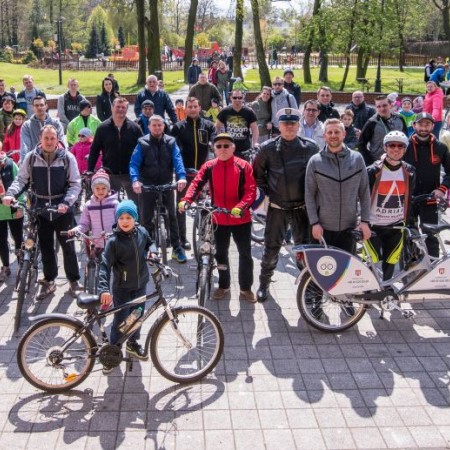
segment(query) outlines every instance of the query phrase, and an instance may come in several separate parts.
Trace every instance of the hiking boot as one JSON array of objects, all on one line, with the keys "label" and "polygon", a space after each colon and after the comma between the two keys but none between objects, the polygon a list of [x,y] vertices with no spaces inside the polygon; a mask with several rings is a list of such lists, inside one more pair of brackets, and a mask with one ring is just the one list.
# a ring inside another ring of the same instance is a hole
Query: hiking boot
[{"label": "hiking boot", "polygon": [[147,361],[149,356],[145,354],[144,350],[141,345],[137,342],[127,342],[126,351],[128,353],[143,361]]},{"label": "hiking boot", "polygon": [[188,260],[187,259],[184,249],[180,246],[176,248],[175,248],[172,253],[172,259],[178,260],[177,261],[179,264],[184,263]]},{"label": "hiking boot", "polygon": [[39,288],[36,299],[40,300],[44,299],[56,291],[56,286],[54,281],[48,281],[44,279],[39,281]]},{"label": "hiking boot", "polygon": [[244,300],[250,303],[256,303],[256,301],[257,301],[254,293],[250,290],[241,290],[239,299],[242,300]]},{"label": "hiking boot", "polygon": [[258,289],[257,291],[256,298],[257,296],[257,301],[261,303],[266,301],[269,293],[269,287],[270,286],[261,284]]},{"label": "hiking boot", "polygon": [[12,271],[8,268],[10,267],[2,267],[0,271],[0,283],[1,283],[5,282],[8,277],[10,276],[11,272]]},{"label": "hiking boot", "polygon": [[222,300],[225,296],[227,294],[231,291],[230,290],[229,288],[217,288],[214,293],[213,295],[213,299],[216,300]]},{"label": "hiking boot", "polygon": [[70,286],[68,292],[71,296],[76,297],[78,293],[84,290],[84,287],[77,281],[72,281],[74,282],[70,282]]},{"label": "hiking boot", "polygon": [[184,250],[190,250],[192,249],[191,244],[187,241],[183,242],[181,245],[183,249],[184,247]]}]

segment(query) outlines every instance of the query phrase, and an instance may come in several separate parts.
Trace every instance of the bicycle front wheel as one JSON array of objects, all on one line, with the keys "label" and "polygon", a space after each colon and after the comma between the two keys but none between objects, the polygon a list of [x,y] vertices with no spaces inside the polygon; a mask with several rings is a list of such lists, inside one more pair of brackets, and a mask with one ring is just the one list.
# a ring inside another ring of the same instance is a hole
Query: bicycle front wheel
[{"label": "bicycle front wheel", "polygon": [[16,333],[20,326],[22,311],[25,298],[29,284],[28,280],[30,269],[30,260],[24,260],[19,270],[19,278],[17,288],[18,292],[18,296],[14,321],[14,333]]},{"label": "bicycle front wheel", "polygon": [[78,336],[79,326],[68,320],[51,318],[41,321],[30,327],[20,341],[17,353],[17,360],[20,372],[28,382],[37,388],[50,393],[60,393],[71,389],[83,382],[92,370],[95,362],[94,356],[96,349],[96,342],[89,330]]},{"label": "bicycle front wheel", "polygon": [[165,223],[164,218],[165,217],[161,216],[159,218],[159,245],[161,253],[161,256],[163,264],[167,265],[168,261],[167,252],[167,231]]},{"label": "bicycle front wheel", "polygon": [[97,269],[95,264],[90,264],[88,263],[85,268],[85,283],[84,287],[86,292],[90,294],[96,294],[97,292]]},{"label": "bicycle front wheel", "polygon": [[321,289],[313,280],[310,274],[305,272],[301,278],[297,292],[297,303],[301,314],[308,323],[315,328],[327,332],[337,332],[345,330],[355,325],[364,315],[366,311],[365,305],[358,303],[344,302],[334,297]]},{"label": "bicycle front wheel", "polygon": [[199,307],[177,307],[172,310],[176,321],[172,322],[166,313],[160,317],[154,325],[151,331],[150,353],[153,364],[160,374],[169,380],[179,383],[190,383],[200,380],[215,368],[223,352],[224,338],[222,327],[215,315],[205,308]]},{"label": "bicycle front wheel", "polygon": [[211,278],[211,268],[209,263],[207,264],[203,264],[200,270],[198,280],[198,296],[199,306],[204,307],[206,303],[210,296]]}]

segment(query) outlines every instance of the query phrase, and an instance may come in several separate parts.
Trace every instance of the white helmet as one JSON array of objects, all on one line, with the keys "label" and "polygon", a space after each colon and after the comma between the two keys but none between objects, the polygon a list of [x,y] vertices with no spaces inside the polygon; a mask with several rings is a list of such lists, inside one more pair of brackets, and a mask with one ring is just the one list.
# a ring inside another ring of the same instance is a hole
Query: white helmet
[{"label": "white helmet", "polygon": [[403,144],[407,147],[409,143],[408,137],[402,132],[400,131],[392,131],[385,135],[383,142],[383,146],[391,142],[399,142]]}]

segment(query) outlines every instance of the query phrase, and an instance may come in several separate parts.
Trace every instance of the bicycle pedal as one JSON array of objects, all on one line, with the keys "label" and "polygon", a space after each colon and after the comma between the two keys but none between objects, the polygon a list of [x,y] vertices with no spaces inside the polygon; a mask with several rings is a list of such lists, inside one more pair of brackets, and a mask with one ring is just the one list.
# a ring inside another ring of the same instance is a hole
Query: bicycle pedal
[{"label": "bicycle pedal", "polygon": [[197,270],[198,266],[193,264],[188,266],[190,270]]},{"label": "bicycle pedal", "polygon": [[224,264],[217,264],[217,270],[224,270],[224,271],[228,269],[228,266]]}]

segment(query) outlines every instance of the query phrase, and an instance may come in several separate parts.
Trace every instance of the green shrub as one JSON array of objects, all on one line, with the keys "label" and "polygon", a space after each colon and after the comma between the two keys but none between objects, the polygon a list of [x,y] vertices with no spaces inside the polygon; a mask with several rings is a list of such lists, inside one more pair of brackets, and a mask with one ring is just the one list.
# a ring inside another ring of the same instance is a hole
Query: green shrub
[{"label": "green shrub", "polygon": [[32,62],[38,60],[33,52],[33,51],[30,50],[21,58],[22,64],[28,64]]}]

